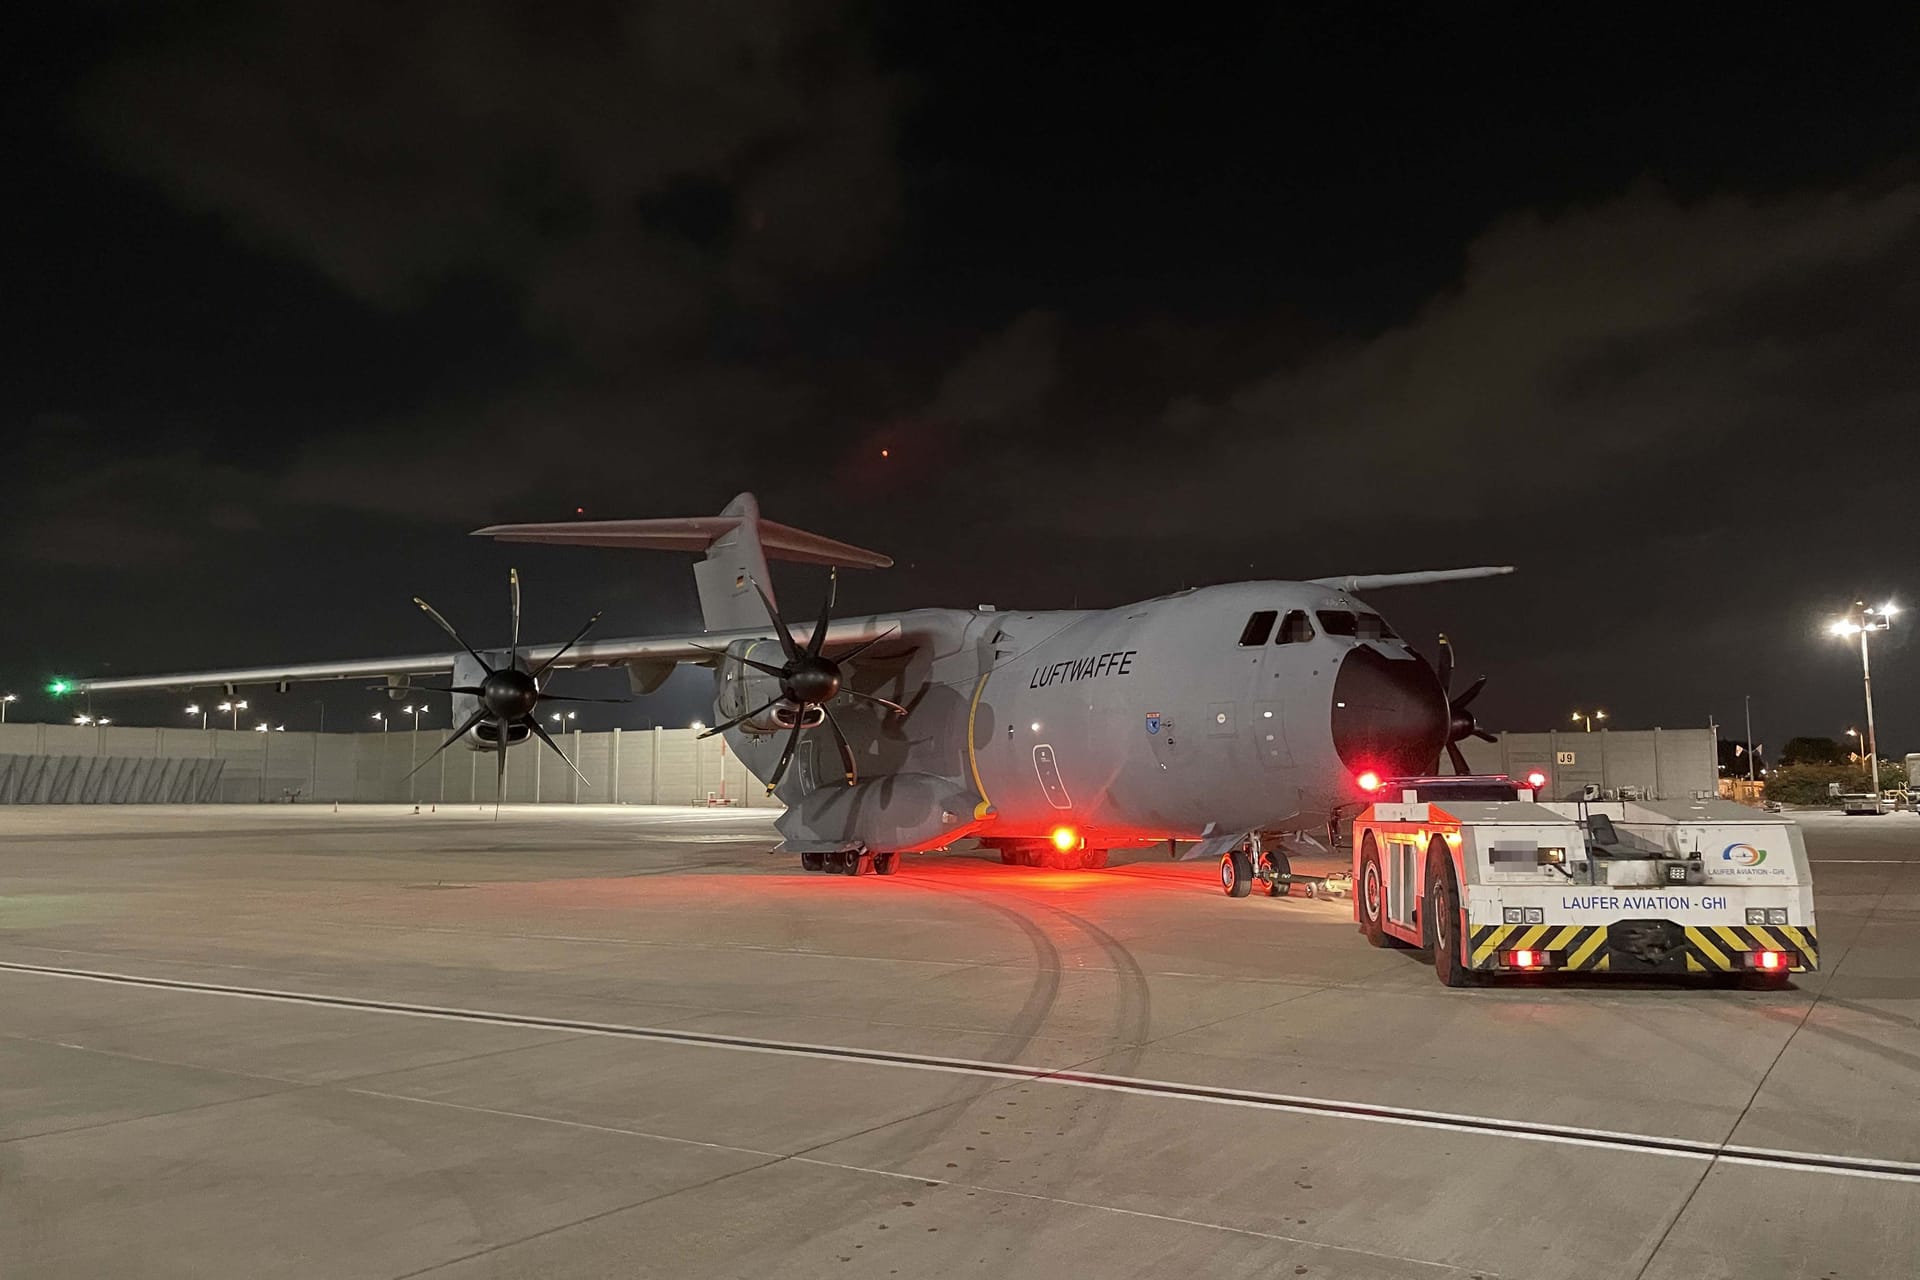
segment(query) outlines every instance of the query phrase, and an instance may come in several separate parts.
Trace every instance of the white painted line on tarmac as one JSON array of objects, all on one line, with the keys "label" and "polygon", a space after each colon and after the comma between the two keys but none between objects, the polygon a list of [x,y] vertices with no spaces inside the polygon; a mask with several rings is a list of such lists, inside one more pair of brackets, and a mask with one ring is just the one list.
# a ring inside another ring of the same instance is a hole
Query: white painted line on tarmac
[{"label": "white painted line on tarmac", "polygon": [[1559,1125],[1461,1113],[1440,1112],[1383,1104],[1273,1093],[1094,1072],[904,1052],[527,1015],[218,984],[0,961],[0,971],[79,981],[437,1020],[569,1032],[596,1036],[1044,1084],[1194,1102],[1710,1162],[1725,1162],[1761,1168],[1920,1184],[1920,1163],[1816,1152],[1751,1147],[1641,1133]]}]

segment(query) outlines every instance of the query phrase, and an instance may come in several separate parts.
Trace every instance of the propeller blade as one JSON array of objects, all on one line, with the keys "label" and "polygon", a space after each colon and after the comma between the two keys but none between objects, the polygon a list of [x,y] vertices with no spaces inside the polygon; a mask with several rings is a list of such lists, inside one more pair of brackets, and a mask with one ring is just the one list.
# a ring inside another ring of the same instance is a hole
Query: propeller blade
[{"label": "propeller blade", "polygon": [[521,619],[521,591],[517,568],[510,568],[510,591],[511,597],[512,631],[510,646],[514,666],[518,666],[518,647]]},{"label": "propeller blade", "polygon": [[1469,736],[1474,737],[1489,743],[1498,743],[1498,737],[1484,730],[1476,728]]},{"label": "propeller blade", "polygon": [[1455,666],[1455,655],[1450,641],[1444,633],[1438,635],[1439,655],[1439,666],[1436,673],[1444,692],[1450,696],[1451,682]]},{"label": "propeller blade", "polygon": [[536,695],[536,702],[562,701],[580,703],[618,704],[627,702],[631,699],[617,698],[598,698],[547,694],[541,693]]},{"label": "propeller blade", "polygon": [[1456,776],[1464,776],[1470,772],[1467,761],[1456,743],[1448,742],[1446,749],[1449,758],[1454,768]]},{"label": "propeller blade", "polygon": [[851,787],[858,779],[855,757],[849,742],[830,709],[823,707],[826,722],[839,749],[844,769],[846,784]]},{"label": "propeller blade", "polygon": [[851,660],[876,644],[898,632],[899,627],[892,626],[880,635],[862,642],[846,652],[833,658],[834,662],[843,664]]},{"label": "propeller blade", "polygon": [[[414,691],[421,691],[445,693],[479,695],[484,691],[480,686],[426,686],[414,685],[407,687]],[[369,686],[370,689],[383,690],[388,686]]]},{"label": "propeller blade", "polygon": [[411,778],[448,748],[460,739],[489,714],[484,707],[474,713],[425,759],[408,772],[405,778]]},{"label": "propeller blade", "polygon": [[776,697],[760,707],[736,717],[724,723],[708,729],[697,735],[700,740],[723,732],[737,725],[762,713],[778,704],[780,698]]},{"label": "propeller blade", "polygon": [[584,785],[591,787],[591,783],[537,721],[530,716],[522,720],[544,744],[555,752],[569,767]]},{"label": "propeller blade", "polygon": [[492,674],[493,670],[481,656],[471,646],[467,644],[441,614],[420,597],[414,597],[413,602],[418,606],[457,643],[471,655],[482,667],[487,674]]},{"label": "propeller blade", "polygon": [[501,725],[502,739],[497,748],[496,801],[495,821],[497,822],[503,800],[506,778],[508,745],[505,739],[505,726]]},{"label": "propeller blade", "polygon": [[798,659],[799,652],[793,638],[771,599],[756,580],[753,583],[756,592],[759,596],[777,633],[785,655],[790,663]]},{"label": "propeller blade", "polygon": [[1450,700],[1452,709],[1457,711],[1466,708],[1481,691],[1487,683],[1487,677],[1483,675],[1476,680],[1461,696]]},{"label": "propeller blade", "polygon": [[899,716],[904,716],[908,714],[907,709],[899,704],[883,698],[852,689],[843,689],[844,693],[856,698],[881,705]]},{"label": "propeller blade", "polygon": [[772,794],[781,781],[797,747],[802,731],[801,725],[797,720],[790,733],[786,747],[775,769],[765,785],[768,794]]},{"label": "propeller blade", "polygon": [[724,661],[735,661],[752,669],[777,677],[782,677],[786,674],[783,669],[722,650],[716,650],[701,646],[693,646],[704,652],[712,654]]},{"label": "propeller blade", "polygon": [[830,570],[828,587],[819,618],[806,650],[808,656],[818,657],[824,644],[837,592],[837,567]]},{"label": "propeller blade", "polygon": [[578,632],[538,669],[531,673],[536,680],[540,678],[598,622],[603,613],[597,611]]}]

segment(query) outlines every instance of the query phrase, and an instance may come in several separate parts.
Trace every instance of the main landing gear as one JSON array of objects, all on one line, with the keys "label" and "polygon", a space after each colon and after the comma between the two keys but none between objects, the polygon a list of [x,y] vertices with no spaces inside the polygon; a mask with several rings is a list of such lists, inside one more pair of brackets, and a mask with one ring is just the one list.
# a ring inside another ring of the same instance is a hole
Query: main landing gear
[{"label": "main landing gear", "polygon": [[896,852],[866,853],[852,852],[805,852],[800,855],[801,868],[806,871],[854,876],[868,870],[878,875],[891,875],[897,869],[900,855]]},{"label": "main landing gear", "polygon": [[1028,845],[1003,845],[998,848],[1000,858],[1004,865],[1048,868],[1057,870],[1102,869],[1108,865],[1108,851],[1104,849],[1058,849],[1050,842]]}]

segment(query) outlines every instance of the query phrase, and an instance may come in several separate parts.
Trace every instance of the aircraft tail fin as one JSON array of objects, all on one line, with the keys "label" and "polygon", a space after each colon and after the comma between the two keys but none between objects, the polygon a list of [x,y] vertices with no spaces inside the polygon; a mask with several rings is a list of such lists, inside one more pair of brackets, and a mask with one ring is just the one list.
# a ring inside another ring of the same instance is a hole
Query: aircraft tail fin
[{"label": "aircraft tail fin", "polygon": [[886,568],[894,562],[887,556],[761,518],[757,501],[751,493],[739,493],[718,516],[629,520],[579,521],[488,526],[473,532],[499,541],[677,551],[704,553],[694,572],[705,626],[710,632],[763,626],[767,620],[753,589],[757,581],[773,596],[767,572],[768,559],[841,567]]}]

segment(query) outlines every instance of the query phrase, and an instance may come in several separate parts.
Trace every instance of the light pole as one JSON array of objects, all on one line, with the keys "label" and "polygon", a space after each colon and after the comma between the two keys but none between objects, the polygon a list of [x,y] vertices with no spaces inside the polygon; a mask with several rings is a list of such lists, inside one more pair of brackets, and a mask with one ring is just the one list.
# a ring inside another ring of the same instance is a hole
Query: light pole
[{"label": "light pole", "polygon": [[207,727],[208,711],[197,704],[190,704],[184,709],[186,714],[190,716],[195,715],[199,715],[202,721],[202,728],[204,731]]},{"label": "light pole", "polygon": [[1749,769],[1749,781],[1751,785],[1755,780],[1755,766],[1751,720],[1751,706],[1750,695],[1743,695],[1745,707],[1747,750],[1747,757]]},{"label": "light pole", "polygon": [[1590,714],[1575,710],[1572,714],[1572,721],[1576,723],[1583,723],[1587,732],[1591,732],[1594,720],[1604,721],[1607,717],[1607,713],[1602,710],[1597,709]]},{"label": "light pole", "polygon": [[215,709],[222,712],[230,712],[232,716],[232,728],[237,732],[237,722],[239,713],[248,708],[248,704],[245,700],[221,702]]},{"label": "light pole", "polygon": [[412,731],[409,744],[410,764],[414,768],[408,773],[409,791],[409,802],[416,800],[416,787],[415,774],[417,770],[418,725],[420,716],[428,710],[425,704],[415,705],[410,704],[402,707],[402,712],[412,716]]},{"label": "light pole", "polygon": [[562,724],[577,718],[577,712],[571,712],[562,713],[555,712],[551,714],[549,718],[557,724]]},{"label": "light pole", "polygon": [[380,723],[383,733],[387,731],[388,727],[388,723],[386,718],[382,712],[374,712],[371,718]]},{"label": "light pole", "polygon": [[90,715],[83,713],[75,716],[73,723],[79,726],[86,726],[94,723],[94,718]]},{"label": "light pole", "polygon": [[0,696],[0,724],[5,724],[7,710],[10,705],[18,700],[17,694],[7,693]]},{"label": "light pole", "polygon": [[1866,734],[1864,746],[1870,761],[1872,791],[1877,807],[1880,800],[1880,789],[1871,685],[1868,637],[1873,632],[1890,630],[1892,618],[1898,609],[1890,602],[1874,609],[1857,600],[1848,615],[1829,623],[1829,633],[1839,636],[1859,635],[1866,717]]}]

